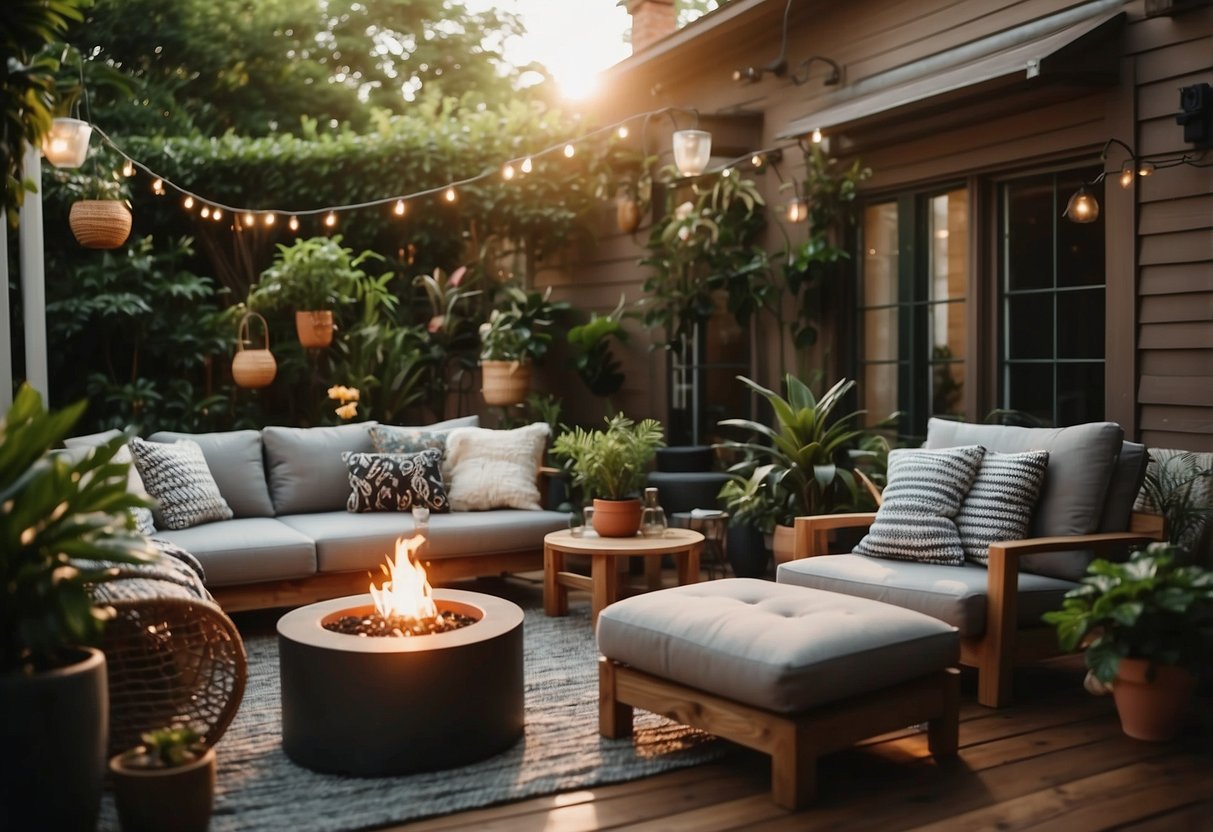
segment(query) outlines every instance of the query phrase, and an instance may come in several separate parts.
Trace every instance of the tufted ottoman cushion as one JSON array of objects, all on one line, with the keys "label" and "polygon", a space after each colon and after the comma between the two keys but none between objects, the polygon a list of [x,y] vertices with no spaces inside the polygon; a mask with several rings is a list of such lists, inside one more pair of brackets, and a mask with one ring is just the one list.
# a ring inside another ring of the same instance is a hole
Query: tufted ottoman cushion
[{"label": "tufted ottoman cushion", "polygon": [[886,687],[955,665],[960,647],[956,628],[923,614],[863,598],[752,579],[731,579],[678,587],[637,596],[609,605],[599,617],[597,635],[600,652],[607,658],[662,678],[778,713],[793,713]]}]

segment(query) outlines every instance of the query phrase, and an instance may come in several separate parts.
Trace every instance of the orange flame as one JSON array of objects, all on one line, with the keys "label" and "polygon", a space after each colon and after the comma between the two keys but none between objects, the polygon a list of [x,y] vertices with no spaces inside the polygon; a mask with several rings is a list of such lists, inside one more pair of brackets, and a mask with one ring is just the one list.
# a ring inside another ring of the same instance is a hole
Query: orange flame
[{"label": "orange flame", "polygon": [[425,536],[415,536],[407,540],[400,538],[396,541],[395,558],[387,558],[387,563],[381,567],[388,579],[378,588],[372,583],[369,589],[377,611],[386,619],[396,616],[419,620],[436,618],[438,613],[424,567],[413,556],[426,541]]}]

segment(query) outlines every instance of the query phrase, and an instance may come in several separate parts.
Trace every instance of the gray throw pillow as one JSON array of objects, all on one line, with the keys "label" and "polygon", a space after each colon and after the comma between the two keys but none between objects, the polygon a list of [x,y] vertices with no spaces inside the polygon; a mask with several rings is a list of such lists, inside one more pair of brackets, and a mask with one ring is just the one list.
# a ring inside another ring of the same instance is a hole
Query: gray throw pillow
[{"label": "gray throw pillow", "polygon": [[147,438],[151,441],[169,443],[184,439],[196,442],[200,447],[221,494],[232,510],[235,517],[269,517],[274,515],[274,507],[270,497],[265,473],[260,432],[254,429],[197,434],[190,434],[167,431],[156,432]]},{"label": "gray throw pillow", "polygon": [[988,549],[991,543],[1025,538],[1047,469],[1049,455],[1047,451],[1034,451],[1018,454],[1005,454],[987,451],[982,460],[980,468],[955,520],[967,561],[987,565]]},{"label": "gray throw pillow", "polygon": [[883,492],[883,502],[867,534],[855,548],[854,553],[875,557],[963,567],[965,556],[958,529],[954,520],[981,464],[984,451],[981,445],[937,450],[896,449],[889,454],[888,483]]},{"label": "gray throw pillow", "polygon": [[377,423],[363,422],[334,426],[300,428],[269,426],[262,429],[262,435],[268,479],[276,516],[340,510],[345,507],[349,494],[348,470],[342,456],[343,452],[370,453],[373,449],[368,430]]},{"label": "gray throw pillow", "polygon": [[170,529],[184,529],[207,522],[232,518],[232,511],[221,495],[200,447],[196,442],[184,440],[169,444],[149,442],[135,437],[128,442],[133,457],[147,491],[158,503],[164,527]]},{"label": "gray throw pillow", "polygon": [[388,454],[346,453],[342,455],[349,469],[350,494],[346,506],[349,512],[408,511],[415,507],[423,507],[437,513],[449,512],[450,506],[440,470],[442,451],[435,449],[429,449],[413,454]]}]

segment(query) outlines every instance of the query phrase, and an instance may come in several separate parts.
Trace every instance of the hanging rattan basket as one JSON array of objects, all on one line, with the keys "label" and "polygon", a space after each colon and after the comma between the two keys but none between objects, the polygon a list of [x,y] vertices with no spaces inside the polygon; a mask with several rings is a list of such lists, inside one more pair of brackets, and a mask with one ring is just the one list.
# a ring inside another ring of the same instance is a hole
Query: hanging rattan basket
[{"label": "hanging rattan basket", "polygon": [[[263,317],[256,313],[248,313],[241,319],[236,353],[232,362],[232,376],[235,383],[241,387],[253,389],[262,388],[270,384],[276,376],[276,361],[268,346],[268,327]],[[254,318],[260,322],[263,331],[262,348],[250,348],[251,342],[249,323]]]},{"label": "hanging rattan basket", "polygon": [[482,393],[486,404],[493,406],[510,406],[522,403],[529,393],[531,377],[531,365],[529,361],[516,361],[482,360],[480,364],[482,372]]},{"label": "hanging rattan basket", "polygon": [[81,200],[72,204],[69,214],[69,225],[77,241],[85,247],[97,249],[112,249],[123,245],[129,236],[132,223],[132,214],[123,202],[115,200]]}]

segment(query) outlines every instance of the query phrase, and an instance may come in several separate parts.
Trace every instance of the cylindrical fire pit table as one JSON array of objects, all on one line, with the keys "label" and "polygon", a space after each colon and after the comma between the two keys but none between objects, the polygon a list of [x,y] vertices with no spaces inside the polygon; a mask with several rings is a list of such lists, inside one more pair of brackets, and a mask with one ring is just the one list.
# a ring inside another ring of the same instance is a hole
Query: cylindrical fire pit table
[{"label": "cylindrical fire pit table", "polygon": [[301,607],[286,614],[278,622],[284,752],[297,764],[317,771],[360,776],[386,776],[456,767],[500,753],[519,739],[524,729],[523,612],[517,605],[496,597],[468,591],[437,589],[432,594],[439,609],[477,618],[474,624],[449,632],[409,637],[360,637],[326,630],[322,622],[348,615],[362,615],[374,609],[371,595],[351,596]]}]

